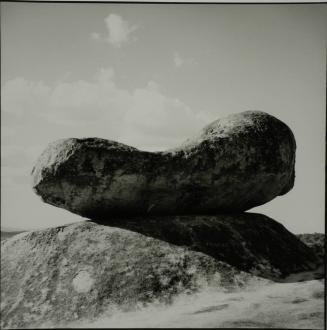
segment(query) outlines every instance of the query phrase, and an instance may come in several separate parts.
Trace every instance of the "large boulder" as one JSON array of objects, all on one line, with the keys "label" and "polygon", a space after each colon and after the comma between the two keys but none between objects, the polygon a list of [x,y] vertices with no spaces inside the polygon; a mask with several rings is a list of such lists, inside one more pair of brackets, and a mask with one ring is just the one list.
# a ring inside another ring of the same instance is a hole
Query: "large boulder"
[{"label": "large boulder", "polygon": [[92,320],[105,313],[115,312],[117,309],[125,311],[144,306],[149,303],[170,303],[176,295],[191,293],[210,285],[223,289],[236,289],[252,281],[253,277],[209,256],[133,232],[87,222],[83,222],[72,225],[20,234],[1,243],[1,328],[61,327],[72,321]]},{"label": "large boulder", "polygon": [[[1,246],[1,312],[2,328],[14,328],[63,326],[70,321],[96,318],[105,312],[120,310],[128,310],[154,302],[170,303],[178,294],[186,294],[210,287],[224,291],[235,290],[259,281],[264,284],[270,279],[278,280],[291,272],[306,270],[315,267],[315,258],[312,251],[277,222],[262,215],[214,216],[152,217],[140,225],[140,219],[113,219],[107,223],[120,224],[129,230],[87,221],[71,225],[32,232],[19,234],[3,242]],[[260,279],[257,274],[268,279]]]},{"label": "large boulder", "polygon": [[50,144],[40,157],[32,171],[34,191],[46,202],[91,219],[105,219],[114,214],[156,214],[160,215],[177,214],[210,214],[243,211],[265,203],[280,195],[287,193],[293,187],[294,179],[295,151],[296,147],[294,136],[288,126],[274,117],[265,113],[256,111],[248,111],[217,120],[205,128],[194,138],[185,142],[181,147],[163,152],[146,152],[117,142],[96,138],[77,139],[73,138],[60,140]]}]

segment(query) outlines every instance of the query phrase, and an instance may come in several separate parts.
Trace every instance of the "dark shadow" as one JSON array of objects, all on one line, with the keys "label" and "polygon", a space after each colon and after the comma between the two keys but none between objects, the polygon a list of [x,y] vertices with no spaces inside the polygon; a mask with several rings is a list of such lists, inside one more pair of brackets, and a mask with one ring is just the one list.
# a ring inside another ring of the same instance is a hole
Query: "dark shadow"
[{"label": "dark shadow", "polygon": [[258,276],[280,281],[299,282],[299,277],[288,275],[306,272],[306,280],[316,278],[314,272],[318,268],[319,261],[314,252],[281,224],[265,215],[253,213],[242,213],[240,214],[201,215],[164,216],[108,217],[107,221],[94,219],[91,221],[99,224],[129,230],[157,239],[179,246],[186,247],[194,251],[201,252],[218,260],[223,261],[243,271],[251,272],[255,269]]}]

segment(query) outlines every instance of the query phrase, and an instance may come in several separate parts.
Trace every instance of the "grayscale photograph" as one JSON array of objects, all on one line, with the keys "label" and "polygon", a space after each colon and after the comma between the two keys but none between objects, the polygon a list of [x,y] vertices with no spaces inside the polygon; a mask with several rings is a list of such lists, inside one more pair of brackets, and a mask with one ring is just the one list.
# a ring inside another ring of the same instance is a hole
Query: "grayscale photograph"
[{"label": "grayscale photograph", "polygon": [[326,82],[327,8],[323,3],[275,4],[84,2],[1,1],[1,329],[56,328],[235,328],[321,329],[325,328],[325,204]]}]

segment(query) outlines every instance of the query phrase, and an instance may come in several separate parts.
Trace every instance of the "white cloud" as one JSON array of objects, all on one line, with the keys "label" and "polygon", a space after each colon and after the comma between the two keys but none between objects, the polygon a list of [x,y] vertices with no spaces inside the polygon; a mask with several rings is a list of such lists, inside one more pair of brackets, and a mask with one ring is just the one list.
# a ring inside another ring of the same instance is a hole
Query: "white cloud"
[{"label": "white cloud", "polygon": [[178,99],[167,97],[160,90],[160,86],[154,82],[150,81],[145,88],[139,88],[134,90],[133,95],[133,101],[131,106],[125,114],[124,126],[120,138],[124,143],[132,143],[136,146],[148,150],[163,149],[174,146],[199,130],[206,122],[196,113],[192,112],[190,108]]},{"label": "white cloud", "polygon": [[178,52],[175,52],[174,55],[173,59],[175,67],[178,68],[179,68],[186,65],[192,65],[196,64],[196,61],[192,58],[185,58],[181,56]]},{"label": "white cloud", "polygon": [[4,121],[7,119],[9,128],[12,121],[21,122],[25,120],[29,121],[33,118],[37,118],[47,122],[45,125],[55,123],[64,126],[79,126],[92,123],[106,118],[110,119],[115,116],[122,117],[122,113],[128,108],[131,101],[129,93],[116,87],[114,81],[114,71],[110,68],[99,70],[91,81],[80,80],[69,82],[57,82],[53,86],[49,86],[42,82],[32,82],[20,77],[11,80],[5,83],[2,90],[2,106],[4,114]]},{"label": "white cloud", "polygon": [[46,101],[50,90],[51,89],[42,82],[36,82],[28,81],[23,78],[19,77],[6,82],[3,86],[1,93],[2,101],[2,105],[5,111],[14,115],[21,116],[25,113],[27,108],[29,112],[34,112],[35,108],[33,103],[37,102],[39,106]]},{"label": "white cloud", "polygon": [[133,32],[137,29],[137,25],[129,26],[131,25],[120,16],[115,14],[110,14],[105,20],[106,25],[108,30],[108,41],[115,46],[120,47],[122,43],[124,43],[128,41],[131,34]]},{"label": "white cloud", "polygon": [[21,78],[12,79],[4,84],[2,90],[2,109],[3,113],[2,124],[5,134],[2,134],[2,144],[18,146],[27,145],[45,145],[53,140],[65,137],[73,137],[98,136],[104,138],[118,140],[143,149],[152,150],[156,148],[164,149],[175,145],[195,132],[207,123],[205,115],[199,111],[194,112],[185,104],[179,100],[168,96],[163,93],[157,83],[151,81],[144,87],[136,88],[133,92],[118,87],[115,82],[115,74],[112,68],[99,70],[90,81],[80,80],[68,82],[57,82],[52,85],[48,85],[43,82],[34,82]]},{"label": "white cloud", "polygon": [[130,25],[130,23],[122,18],[120,15],[114,14],[109,14],[105,19],[105,24],[107,31],[107,36],[102,36],[97,32],[90,33],[93,40],[107,42],[118,48],[129,41],[133,32],[137,30],[138,26],[136,25]]}]

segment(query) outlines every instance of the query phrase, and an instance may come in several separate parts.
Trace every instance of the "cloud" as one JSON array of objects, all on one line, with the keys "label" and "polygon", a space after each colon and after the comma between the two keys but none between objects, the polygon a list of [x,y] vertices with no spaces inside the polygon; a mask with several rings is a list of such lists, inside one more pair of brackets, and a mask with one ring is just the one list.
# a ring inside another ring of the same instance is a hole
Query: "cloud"
[{"label": "cloud", "polygon": [[192,65],[196,64],[196,61],[192,58],[184,58],[177,52],[175,52],[174,55],[173,59],[175,67],[178,68],[179,68],[185,65]]},{"label": "cloud", "polygon": [[34,104],[36,101],[40,105],[45,102],[49,93],[51,89],[42,82],[36,82],[28,81],[21,77],[19,77],[6,82],[1,92],[2,100],[2,106],[5,110],[7,112],[13,115],[20,116],[26,114],[26,109],[28,108],[30,112],[34,112]]},{"label": "cloud", "polygon": [[122,113],[128,108],[131,101],[129,92],[121,89],[117,88],[114,82],[114,71],[110,68],[100,70],[96,73],[91,81],[80,80],[69,82],[58,82],[51,86],[47,85],[43,82],[35,82],[29,81],[21,77],[13,79],[5,83],[2,90],[2,104],[4,121],[11,130],[13,124],[19,124],[28,123],[32,125],[41,120],[46,125],[57,124],[64,128],[78,127],[92,124],[104,119],[108,118],[107,128],[111,129],[110,120],[114,117],[122,117]]},{"label": "cloud", "polygon": [[132,26],[120,16],[115,14],[110,14],[105,20],[106,25],[108,30],[108,41],[115,46],[120,47],[122,43],[124,43],[128,41],[131,34],[133,32],[137,29],[136,25]]},{"label": "cloud", "polygon": [[107,42],[114,46],[114,47],[119,48],[130,40],[132,33],[137,30],[138,26],[136,25],[130,25],[130,23],[123,19],[120,15],[115,14],[111,14],[105,18],[104,22],[107,30],[107,36],[101,36],[98,32],[94,32],[90,35],[93,40]]},{"label": "cloud", "polygon": [[164,95],[161,91],[159,85],[150,80],[145,88],[139,88],[134,90],[132,99],[133,99],[131,106],[125,114],[124,124],[120,138],[125,143],[132,143],[142,149],[151,150],[170,148],[175,146],[182,141],[194,133],[207,123],[199,113],[194,113],[191,108],[176,98],[171,98]]},{"label": "cloud", "polygon": [[41,81],[35,82],[19,77],[6,82],[2,89],[2,125],[4,129],[2,136],[2,144],[8,146],[44,146],[51,141],[65,137],[79,137],[94,136],[121,141],[146,150],[161,149],[174,146],[191,135],[208,122],[205,113],[193,110],[177,98],[172,98],[164,93],[156,82],[150,81],[143,87],[138,87],[131,91],[118,87],[115,81],[115,71],[111,68],[99,69],[90,80],[77,80],[69,82],[59,82],[49,85]]}]

